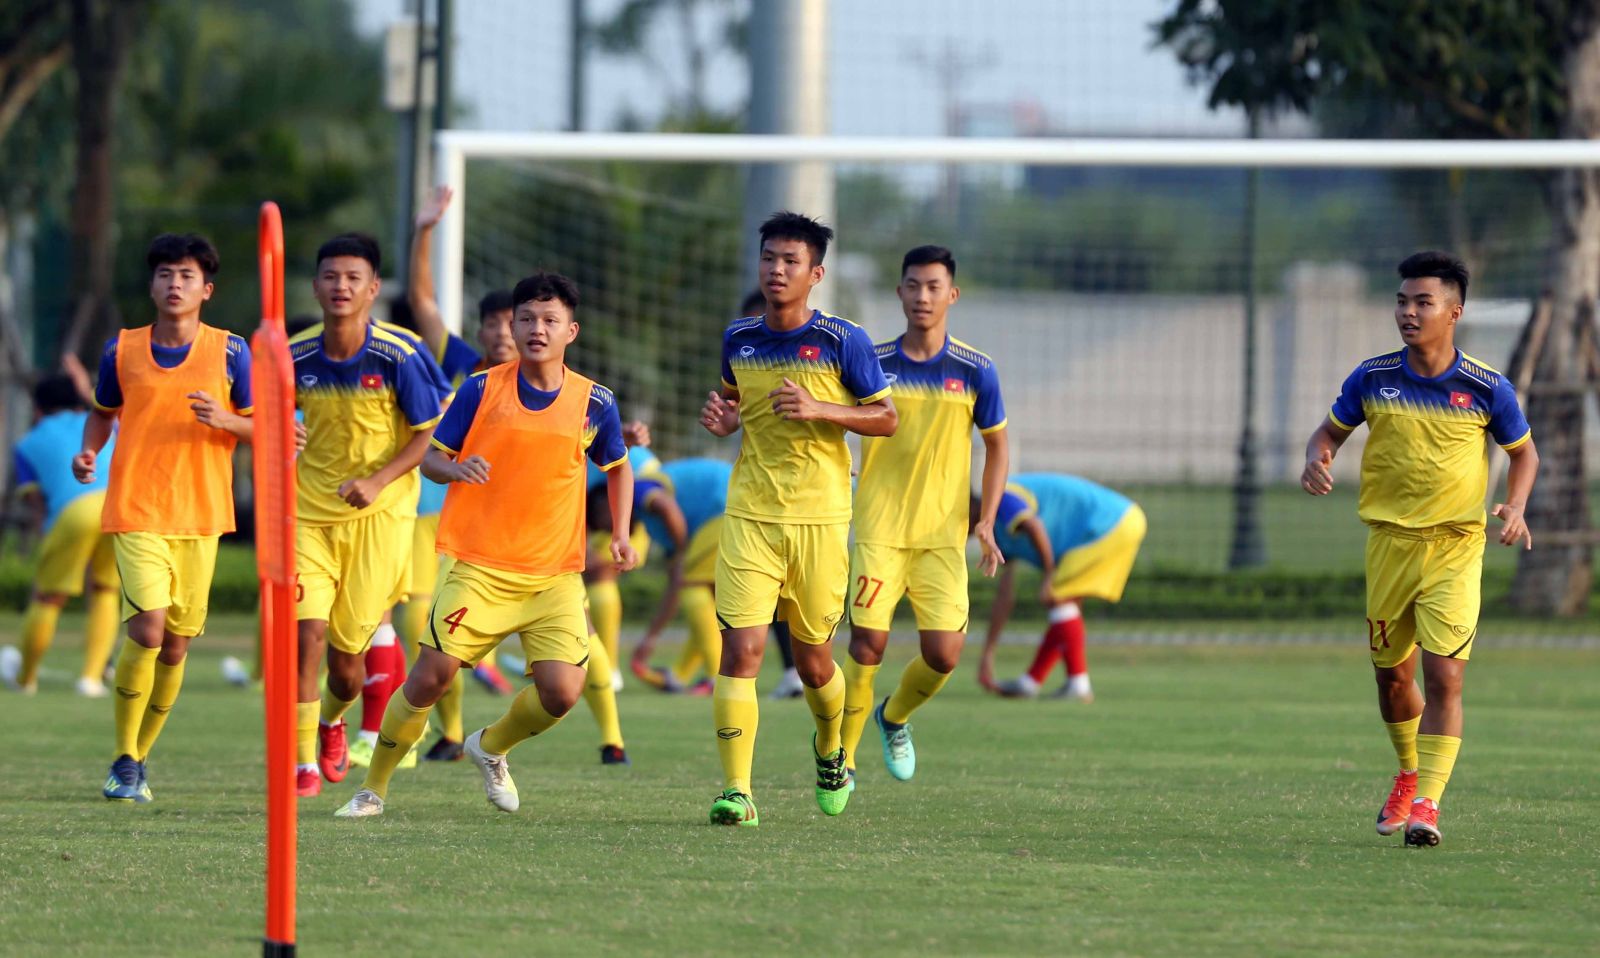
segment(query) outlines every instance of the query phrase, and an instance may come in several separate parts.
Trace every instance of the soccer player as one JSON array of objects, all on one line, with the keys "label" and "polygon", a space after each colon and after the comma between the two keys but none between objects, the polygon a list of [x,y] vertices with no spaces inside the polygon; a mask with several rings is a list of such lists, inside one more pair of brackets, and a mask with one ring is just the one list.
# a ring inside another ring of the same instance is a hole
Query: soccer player
[{"label": "soccer player", "polygon": [[[889,774],[902,781],[914,776],[916,758],[908,719],[943,687],[959,661],[969,617],[966,552],[973,427],[977,427],[986,446],[980,515],[973,529],[982,547],[981,572],[991,577],[1003,561],[992,532],[1009,468],[1006,419],[997,373],[990,357],[948,334],[948,310],[959,298],[954,255],[945,247],[925,245],[905,253],[897,293],[907,325],[903,335],[875,347],[881,368],[895,390],[900,425],[891,437],[865,437],[854,505],[854,545],[851,558],[851,642],[845,666],[844,749],[853,762],[869,711],[880,735]],[[888,641],[894,610],[903,595],[910,597],[920,636],[920,654],[905,667],[895,692],[874,708],[873,684]]]},{"label": "soccer player", "polygon": [[[655,476],[636,481],[635,511],[640,514],[652,544],[658,544],[668,561],[668,583],[657,611],[633,656],[634,673],[653,687],[669,692],[685,692],[702,666],[711,675],[720,663],[721,639],[717,626],[714,595],[715,565],[732,466],[720,460],[697,458],[666,462]],[[671,668],[650,667],[649,660],[654,646],[681,604],[688,629],[688,640]]]},{"label": "soccer player", "polygon": [[[443,378],[432,359],[409,339],[371,320],[370,311],[379,291],[380,249],[370,236],[352,232],[331,238],[319,248],[313,287],[324,321],[289,341],[296,382],[296,403],[305,415],[307,446],[298,458],[297,611],[300,650],[298,795],[318,795],[322,778],[338,783],[348,771],[348,751],[343,716],[360,693],[365,676],[364,655],[385,613],[400,592],[410,559],[418,489],[416,472],[444,402]],[[328,669],[326,688],[319,697],[318,672],[325,653]]]},{"label": "soccer player", "polygon": [[220,261],[211,242],[196,234],[163,234],[153,240],[146,254],[157,317],[152,325],[122,331],[108,341],[100,359],[93,414],[85,420],[80,451],[71,462],[74,476],[85,485],[96,481],[97,457],[118,425],[100,527],[112,536],[129,636],[115,668],[115,759],[102,791],[109,801],[151,801],[146,761],[180,693],[189,642],[203,631],[219,536],[235,528],[232,491],[232,453],[238,441],[251,441],[250,353],[243,338],[200,322],[201,309],[212,293]]},{"label": "soccer player", "polygon": [[[1492,509],[1503,524],[1498,537],[1502,545],[1533,547],[1523,513],[1537,473],[1538,454],[1510,381],[1455,347],[1454,334],[1467,294],[1469,275],[1464,263],[1447,253],[1427,250],[1402,260],[1394,317],[1403,347],[1363,362],[1347,377],[1328,417],[1309,439],[1301,482],[1308,494],[1325,495],[1334,488],[1330,468],[1337,450],[1363,421],[1371,430],[1362,457],[1358,515],[1367,526],[1366,564],[1368,641],[1378,689],[1379,708],[1400,767],[1375,825],[1380,836],[1403,830],[1406,845],[1431,847],[1439,843],[1438,806],[1462,742],[1462,678],[1477,630],[1485,537],[1486,449],[1491,436],[1509,455],[1506,500]],[[1420,658],[1425,695],[1419,694],[1414,678]]]},{"label": "soccer player", "polygon": [[709,811],[712,823],[754,826],[759,822],[750,784],[758,716],[755,685],[774,608],[791,628],[797,668],[817,727],[812,746],[817,772],[815,800],[826,815],[841,814],[848,801],[847,758],[840,737],[845,681],[832,656],[832,635],[842,615],[847,588],[851,505],[850,460],[844,434],[892,436],[898,423],[889,387],[864,329],[810,307],[807,298],[824,276],[823,258],[834,231],[804,215],[785,211],[773,215],[760,227],[760,284],[766,300],[766,315],[733,321],[722,338],[722,392],[712,392],[702,410],[701,425],[721,438],[743,429],[739,455],[734,465],[714,575],[717,616],[723,627],[723,649],[713,697],[714,726],[725,784]]},{"label": "soccer player", "polygon": [[0,679],[28,695],[36,690],[38,667],[55,634],[59,615],[69,598],[83,594],[86,580],[89,592],[83,664],[76,686],[78,694],[96,699],[106,694],[103,677],[116,635],[120,605],[119,588],[112,538],[101,531],[101,517],[105,499],[106,475],[99,475],[86,486],[75,481],[71,460],[80,447],[88,411],[71,377],[57,374],[43,379],[33,389],[36,423],[14,448],[15,472],[19,496],[40,519],[44,537],[37,552],[34,591],[23,620],[21,656],[9,647],[0,651]]},{"label": "soccer player", "polygon": [[451,484],[441,518],[438,547],[454,560],[436,599],[427,637],[399,695],[392,697],[364,785],[336,814],[342,818],[381,815],[394,765],[424,731],[428,712],[461,667],[492,653],[506,634],[519,633],[534,686],[524,687],[498,722],[467,737],[465,750],[482,772],[489,801],[504,812],[516,811],[520,801],[505,756],[517,743],[552,728],[576,702],[584,687],[591,644],[583,610],[581,573],[585,558],[585,455],[607,471],[613,527],[610,560],[626,570],[637,559],[625,533],[631,523],[632,478],[611,392],[564,366],[565,349],[578,335],[576,287],[564,276],[540,272],[516,284],[513,329],[521,358],[470,378],[448,410],[423,466],[435,480]]},{"label": "soccer player", "polygon": [[[1009,561],[992,607],[987,638],[980,662],[979,682],[985,689],[1010,697],[1034,697],[1056,663],[1065,657],[1067,681],[1054,695],[1087,703],[1094,701],[1086,661],[1086,640],[1081,604],[1087,597],[1119,602],[1147,528],[1147,519],[1137,504],[1113,490],[1079,477],[1049,474],[1021,474],[1007,487],[997,515],[996,540]],[[1040,600],[1047,610],[1048,626],[1028,673],[997,685],[993,681],[993,652],[1009,619],[1014,599],[1014,570],[1016,560],[1036,566],[1042,573]],[[976,517],[978,499],[970,500]]]},{"label": "soccer player", "polygon": [[[623,611],[618,573],[612,565],[604,560],[612,530],[603,510],[591,507],[587,511],[591,531],[590,554],[584,576],[586,594],[591,620],[605,648],[605,658],[609,663],[620,664],[620,635]],[[660,468],[660,461],[648,447],[649,429],[644,423],[636,421],[624,425],[623,432],[631,468],[637,484],[642,479],[656,475]],[[630,532],[630,541],[643,565],[648,555],[651,540],[643,526],[637,523]],[[592,497],[605,495],[605,477],[591,461],[587,475],[588,494]],[[623,682],[620,667],[611,671],[611,686],[614,692],[622,690]]]}]

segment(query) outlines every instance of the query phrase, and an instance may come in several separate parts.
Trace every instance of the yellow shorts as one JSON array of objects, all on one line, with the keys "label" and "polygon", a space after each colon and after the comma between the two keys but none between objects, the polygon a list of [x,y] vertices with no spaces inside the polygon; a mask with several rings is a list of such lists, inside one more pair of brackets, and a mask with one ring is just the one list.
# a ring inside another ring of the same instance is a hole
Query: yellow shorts
[{"label": "yellow shorts", "polygon": [[1138,505],[1132,505],[1119,522],[1101,538],[1066,552],[1057,563],[1051,585],[1052,597],[1059,601],[1087,598],[1100,598],[1114,603],[1120,601],[1147,528],[1147,519]]},{"label": "yellow shorts", "polygon": [[1435,654],[1467,661],[1476,632],[1481,602],[1481,581],[1485,537],[1482,531],[1463,535],[1455,532],[1427,537],[1409,537],[1370,528],[1366,549],[1367,618],[1372,664],[1389,669],[1408,660],[1417,645]]},{"label": "yellow shorts", "polygon": [[852,549],[850,572],[850,616],[852,624],[876,631],[890,631],[894,611],[902,596],[909,596],[919,631],[965,631],[968,623],[968,572],[964,547],[913,549],[857,542]]},{"label": "yellow shorts", "polygon": [[328,621],[327,638],[331,646],[347,654],[363,654],[383,616],[402,593],[410,568],[414,517],[393,512],[379,512],[351,520],[323,525],[299,525],[296,530],[297,574],[297,619]]},{"label": "yellow shorts", "polygon": [[717,615],[725,628],[742,628],[772,623],[775,613],[789,624],[793,640],[815,645],[829,641],[843,613],[849,575],[849,522],[813,525],[771,523],[724,515],[714,575]]},{"label": "yellow shorts", "polygon": [[220,536],[194,537],[171,537],[155,533],[125,532],[112,535],[117,569],[122,581],[122,611],[124,622],[140,612],[166,609],[165,630],[176,635],[194,637],[203,633]]},{"label": "yellow shorts", "polygon": [[410,570],[407,586],[407,596],[410,601],[426,601],[431,599],[439,580],[440,558],[436,550],[437,535],[440,513],[416,517],[413,534]]},{"label": "yellow shorts", "polygon": [[[588,539],[588,548],[598,559],[588,564],[592,567],[601,563],[610,564],[609,554],[611,534],[605,531],[590,531]],[[651,538],[642,524],[636,523],[630,535],[629,540],[638,556],[636,568],[644,565],[650,552]]]},{"label": "yellow shorts", "polygon": [[104,491],[95,491],[78,497],[63,509],[40,545],[36,559],[35,588],[40,594],[74,596],[82,595],[86,568],[90,579],[96,588],[117,589],[119,582],[112,536],[101,532],[101,514],[105,496]]},{"label": "yellow shorts", "polygon": [[724,516],[718,515],[709,520],[691,536],[685,548],[682,567],[683,581],[687,584],[714,585],[715,579],[716,561]]},{"label": "yellow shorts", "polygon": [[518,634],[530,669],[533,663],[553,660],[583,667],[588,662],[590,633],[584,609],[585,591],[580,573],[536,576],[494,570],[463,561],[452,563],[440,586],[430,614],[430,629],[422,641],[472,666],[494,651],[506,636]]}]

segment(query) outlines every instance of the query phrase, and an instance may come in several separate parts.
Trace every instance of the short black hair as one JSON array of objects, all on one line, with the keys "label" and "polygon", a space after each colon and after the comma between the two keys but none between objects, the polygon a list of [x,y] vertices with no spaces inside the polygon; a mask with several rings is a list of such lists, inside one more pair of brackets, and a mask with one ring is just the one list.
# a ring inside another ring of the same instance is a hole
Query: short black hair
[{"label": "short black hair", "polygon": [[152,277],[159,266],[176,264],[192,258],[200,268],[206,282],[210,282],[220,269],[219,256],[213,244],[203,236],[193,233],[163,233],[152,240],[147,251],[147,265]]},{"label": "short black hair", "polygon": [[742,300],[738,309],[738,317],[743,318],[762,314],[766,307],[766,300],[760,289],[749,291]]},{"label": "short black hair", "polygon": [[902,277],[908,268],[913,266],[939,264],[945,266],[953,282],[956,275],[956,262],[952,252],[946,247],[935,245],[921,245],[910,250],[903,256],[901,272]]},{"label": "short black hair", "polygon": [[774,239],[794,240],[806,243],[811,253],[813,266],[821,264],[825,256],[829,244],[835,234],[831,228],[812,218],[799,213],[785,210],[773,213],[761,226],[759,232],[761,244]]},{"label": "short black hair", "polygon": [[65,410],[83,409],[87,406],[70,377],[60,374],[45,376],[35,385],[32,393],[34,405],[42,416]]},{"label": "short black hair", "polygon": [[1447,285],[1453,285],[1457,288],[1459,302],[1465,304],[1469,282],[1469,271],[1462,260],[1446,252],[1435,250],[1417,252],[1403,260],[1396,269],[1402,280],[1429,277],[1437,278]]},{"label": "short black hair", "polygon": [[388,321],[390,325],[396,326],[414,333],[417,331],[417,327],[414,313],[406,296],[400,295],[390,298]]},{"label": "short black hair", "polygon": [[579,294],[575,283],[562,274],[540,270],[524,278],[517,283],[511,295],[513,309],[525,302],[559,300],[575,315],[579,302]]},{"label": "short black hair", "polygon": [[512,291],[504,289],[494,289],[487,292],[478,302],[478,313],[480,321],[486,318],[492,313],[514,309]]},{"label": "short black hair", "polygon": [[370,265],[375,276],[379,273],[381,266],[381,251],[377,239],[369,234],[361,232],[350,232],[337,235],[322,244],[317,251],[316,260],[319,269],[322,262],[329,258],[344,256],[352,256],[366,260]]}]

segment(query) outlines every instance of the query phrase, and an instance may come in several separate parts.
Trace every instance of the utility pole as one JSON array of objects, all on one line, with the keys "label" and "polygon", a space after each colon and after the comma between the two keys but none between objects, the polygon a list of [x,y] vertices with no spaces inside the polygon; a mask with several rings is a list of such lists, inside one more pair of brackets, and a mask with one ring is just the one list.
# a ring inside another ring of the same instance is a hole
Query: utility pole
[{"label": "utility pole", "polygon": [[[960,98],[972,75],[992,67],[997,59],[993,48],[988,46],[974,54],[965,54],[954,39],[947,38],[939,55],[930,55],[921,48],[914,47],[907,50],[906,59],[929,74],[939,91],[943,115],[943,136],[954,138],[964,134],[965,112]],[[948,163],[944,167],[941,206],[947,220],[952,221],[959,210],[960,181],[958,164]]]},{"label": "utility pole", "polygon": [[[826,135],[829,127],[827,68],[827,0],[761,0],[752,5],[750,26],[751,101],[749,115],[749,133],[766,134]],[[777,209],[791,209],[834,225],[834,182],[832,166],[823,162],[789,163],[758,163],[751,166],[746,193],[743,240],[747,245],[747,281],[753,285],[759,254],[755,237],[759,224]]]},{"label": "utility pole", "polygon": [[[1234,527],[1228,565],[1230,570],[1257,568],[1266,564],[1266,553],[1259,513],[1261,488],[1258,465],[1259,455],[1256,436],[1257,338],[1257,288],[1258,282],[1257,221],[1260,169],[1252,166],[1246,172],[1243,241],[1243,256],[1245,268],[1242,423],[1238,446],[1238,462],[1234,492]],[[1251,108],[1248,114],[1250,139],[1259,138],[1259,109]]]},{"label": "utility pole", "polygon": [[585,69],[587,54],[587,20],[584,0],[569,0],[570,33],[568,130],[579,133],[583,128],[583,121],[585,106]]}]

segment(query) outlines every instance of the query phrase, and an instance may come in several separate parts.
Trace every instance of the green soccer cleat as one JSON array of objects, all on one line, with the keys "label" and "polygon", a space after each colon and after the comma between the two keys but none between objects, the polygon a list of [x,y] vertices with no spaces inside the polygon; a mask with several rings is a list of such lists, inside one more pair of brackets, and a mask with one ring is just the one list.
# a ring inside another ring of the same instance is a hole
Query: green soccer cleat
[{"label": "green soccer cleat", "polygon": [[375,742],[365,737],[364,732],[350,743],[348,749],[350,767],[365,768],[370,766],[373,754]]},{"label": "green soccer cleat", "polygon": [[852,792],[846,762],[846,754],[843,747],[838,748],[827,757],[815,754],[816,736],[814,732],[813,741],[813,753],[816,761],[817,779],[814,794],[819,807],[827,816],[837,816],[843,811]]},{"label": "green soccer cleat", "polygon": [[893,777],[901,781],[908,781],[915,775],[916,757],[909,724],[891,726],[884,717],[884,710],[888,700],[887,696],[872,712],[872,717],[880,733],[886,767]]},{"label": "green soccer cleat", "polygon": [[711,806],[709,819],[711,824],[754,827],[759,824],[758,813],[751,797],[747,794],[730,788],[723,791]]}]

